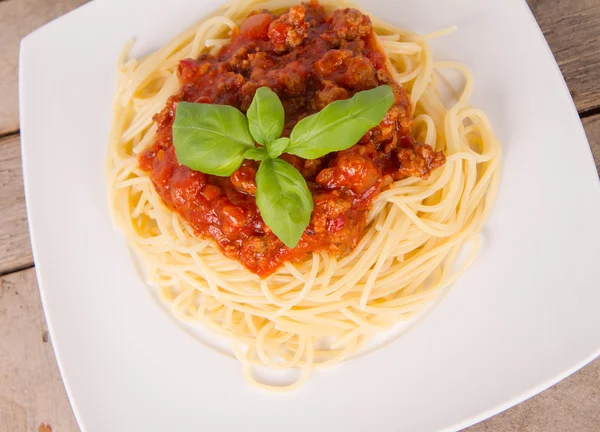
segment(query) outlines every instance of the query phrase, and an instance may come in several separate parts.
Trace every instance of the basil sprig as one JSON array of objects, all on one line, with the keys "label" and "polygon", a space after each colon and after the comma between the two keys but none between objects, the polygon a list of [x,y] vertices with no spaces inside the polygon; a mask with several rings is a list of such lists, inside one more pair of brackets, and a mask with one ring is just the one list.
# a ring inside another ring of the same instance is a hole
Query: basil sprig
[{"label": "basil sprig", "polygon": [[276,158],[269,158],[261,162],[256,175],[256,184],[257,188],[256,201],[262,217],[265,222],[283,243],[290,247],[295,247],[310,221],[310,217],[314,206],[312,196],[301,173],[293,166],[282,159]]},{"label": "basil sprig", "polygon": [[250,132],[256,141],[261,145],[266,146],[280,137],[283,132],[285,115],[283,106],[277,94],[267,87],[260,87],[256,92],[247,113]]},{"label": "basil sprig", "polygon": [[298,122],[292,131],[290,137],[290,144],[285,151],[307,159],[316,159],[332,152],[344,150],[357,143],[366,132],[379,124],[393,104],[394,96],[390,86],[384,85],[371,90],[359,92],[349,99],[333,102],[317,113],[307,117]]},{"label": "basil sprig", "polygon": [[244,159],[244,153],[249,149],[254,148],[254,140],[248,128],[248,121],[245,115],[234,107],[225,105],[200,104],[184,102],[179,102],[176,109],[176,116],[173,126],[173,142],[179,163],[197,171],[218,176],[229,176],[239,168]]},{"label": "basil sprig", "polygon": [[268,87],[261,87],[257,91],[246,115],[232,106],[182,102],[178,103],[173,128],[173,142],[179,163],[197,171],[218,176],[230,176],[240,167],[244,159],[261,161],[256,176],[256,202],[265,223],[284,244],[291,248],[296,246],[309,223],[314,204],[305,180],[297,169],[278,157],[283,153],[293,154],[306,159],[315,159],[336,151],[346,150],[356,144],[364,134],[380,123],[394,102],[394,95],[391,86],[383,85],[373,89],[356,93],[352,98],[331,103],[319,112],[303,119],[296,124],[289,137],[281,137],[285,122],[285,113],[279,97]]}]

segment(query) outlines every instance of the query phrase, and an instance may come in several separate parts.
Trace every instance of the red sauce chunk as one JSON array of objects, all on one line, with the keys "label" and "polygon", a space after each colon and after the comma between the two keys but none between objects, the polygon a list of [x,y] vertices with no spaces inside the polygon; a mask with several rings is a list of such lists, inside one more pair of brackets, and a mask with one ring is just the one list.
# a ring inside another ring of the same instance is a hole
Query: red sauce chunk
[{"label": "red sauce chunk", "polygon": [[[386,57],[375,41],[370,19],[355,9],[339,9],[329,16],[315,1],[305,5],[293,7],[279,16],[266,12],[252,14],[243,22],[233,40],[215,56],[203,54],[199,58],[182,60],[178,71],[181,87],[154,118],[158,127],[156,143],[139,158],[140,167],[149,172],[153,184],[167,206],[181,215],[193,228],[198,237],[214,239],[226,256],[239,261],[252,272],[266,278],[285,262],[305,259],[311,251],[324,251],[336,255],[345,255],[356,246],[365,231],[368,212],[373,200],[381,190],[394,181],[411,176],[427,178],[432,170],[444,164],[444,153],[433,151],[429,145],[418,143],[411,137],[412,108],[404,89],[394,82],[386,66]],[[218,177],[194,171],[178,163],[172,141],[172,127],[176,105],[180,101],[231,105],[246,113],[258,87],[268,86],[279,96],[284,106],[286,123],[283,135],[288,137],[296,122],[320,110],[333,101],[352,97],[356,92],[373,88],[382,84],[391,84],[395,95],[395,103],[380,124],[371,130],[353,147],[315,160],[307,160],[285,153],[281,157],[296,167],[306,179],[315,203],[310,223],[295,248],[287,248],[263,222],[255,201],[256,187],[255,178],[258,162],[246,161],[231,177]]]}]

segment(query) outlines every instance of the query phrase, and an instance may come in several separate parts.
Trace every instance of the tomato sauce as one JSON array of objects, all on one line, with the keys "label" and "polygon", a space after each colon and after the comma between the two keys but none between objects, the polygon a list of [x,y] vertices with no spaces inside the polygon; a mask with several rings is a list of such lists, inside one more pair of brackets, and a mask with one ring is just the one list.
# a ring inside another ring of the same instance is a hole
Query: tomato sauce
[{"label": "tomato sauce", "polygon": [[[193,228],[198,237],[214,239],[226,256],[239,261],[252,272],[266,278],[285,262],[301,260],[314,251],[324,251],[336,255],[345,255],[356,246],[365,231],[368,212],[373,200],[379,192],[393,181],[410,176],[427,177],[431,171],[445,162],[444,155],[425,144],[415,142],[411,136],[412,108],[404,89],[394,82],[386,66],[386,58],[377,45],[369,18],[355,9],[340,9],[329,15],[315,2],[291,8],[279,16],[264,11],[251,14],[242,24],[230,43],[215,56],[203,54],[199,58],[182,60],[178,71],[181,87],[154,118],[158,128],[155,144],[138,158],[141,168],[149,172],[153,184],[167,206],[181,215]],[[258,87],[268,86],[279,96],[284,106],[286,122],[283,135],[288,137],[296,122],[320,110],[331,102],[352,97],[356,92],[373,88],[382,84],[391,84],[395,95],[395,103],[381,123],[370,131],[354,147],[313,161],[284,153],[281,157],[296,167],[306,179],[315,204],[310,223],[295,248],[287,248],[263,222],[255,202],[257,161],[246,161],[231,177],[218,177],[194,171],[178,163],[172,141],[172,127],[176,105],[180,101],[231,105],[246,113]]]}]

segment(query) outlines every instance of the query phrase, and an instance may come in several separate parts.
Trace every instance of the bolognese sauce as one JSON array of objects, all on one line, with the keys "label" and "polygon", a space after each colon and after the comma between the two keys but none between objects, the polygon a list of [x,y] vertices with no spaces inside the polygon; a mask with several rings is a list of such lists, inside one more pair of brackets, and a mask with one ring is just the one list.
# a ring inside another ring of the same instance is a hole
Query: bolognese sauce
[{"label": "bolognese sauce", "polygon": [[[314,251],[324,251],[337,255],[345,255],[356,246],[365,231],[369,209],[379,192],[394,181],[410,176],[427,178],[432,170],[444,164],[444,154],[433,150],[429,145],[415,142],[411,135],[412,107],[404,89],[394,81],[386,67],[386,58],[376,42],[369,17],[354,9],[339,9],[328,15],[316,2],[291,8],[279,16],[266,12],[254,12],[243,22],[229,44],[223,47],[217,55],[202,54],[199,58],[181,60],[178,71],[181,87],[154,118],[158,128],[155,144],[139,157],[140,167],[149,172],[154,186],[166,205],[181,215],[201,238],[213,238],[226,256],[240,261],[246,268],[262,277],[270,275],[285,262],[299,260]],[[394,104],[381,123],[366,134],[351,148],[312,161],[284,153],[281,157],[299,170],[306,180],[314,200],[314,208],[310,222],[296,247],[288,248],[271,231],[261,218],[255,199],[256,189],[255,176],[259,162],[247,160],[229,177],[220,177],[197,172],[178,163],[172,139],[172,126],[178,101],[231,105],[246,113],[258,87],[267,86],[280,96],[285,112],[285,137],[299,120],[320,110],[333,101],[349,98],[359,91],[371,89],[383,84],[392,86],[395,97]]]}]

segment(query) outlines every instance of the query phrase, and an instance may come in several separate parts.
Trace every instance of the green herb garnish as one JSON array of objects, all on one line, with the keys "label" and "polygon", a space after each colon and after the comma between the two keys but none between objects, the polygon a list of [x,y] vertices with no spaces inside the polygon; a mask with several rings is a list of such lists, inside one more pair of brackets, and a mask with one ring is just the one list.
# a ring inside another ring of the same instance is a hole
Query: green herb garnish
[{"label": "green herb garnish", "polygon": [[197,104],[182,102],[177,105],[176,116],[173,126],[173,141],[179,163],[197,171],[218,176],[229,176],[239,168],[243,161],[245,151],[254,147],[254,140],[248,128],[248,122],[246,116],[234,107],[225,105]]},{"label": "green herb garnish", "polygon": [[[232,106],[182,102],[177,105],[175,120],[173,124],[173,141],[178,161],[189,168],[208,174],[220,176],[230,176],[240,167],[244,159],[261,161],[256,176],[256,202],[264,221],[278,238],[288,247],[295,247],[309,223],[314,204],[305,180],[299,171],[291,165],[278,157],[283,153],[293,154],[306,159],[315,159],[336,151],[348,149],[358,142],[363,135],[381,122],[394,102],[394,96],[391,86],[383,85],[373,89],[356,93],[352,98],[331,103],[319,112],[303,119],[296,124],[289,137],[281,137],[285,120],[284,109],[278,96],[269,87],[261,87],[257,91],[246,115]],[[255,141],[262,146],[255,146]]]},{"label": "green herb garnish", "polygon": [[378,125],[385,116],[393,103],[394,97],[390,86],[384,85],[370,90],[357,93],[351,98],[334,102],[328,105],[318,113],[307,117],[298,122],[290,134],[290,144],[285,151],[307,159],[316,159],[332,152],[344,150],[357,143],[364,134],[372,128]]},{"label": "green herb garnish", "polygon": [[277,158],[270,158],[262,161],[256,175],[256,183],[257,187],[256,202],[264,221],[284,244],[290,247],[296,246],[300,238],[310,221],[310,217],[314,206],[312,196],[301,173],[293,166],[284,160]]}]

